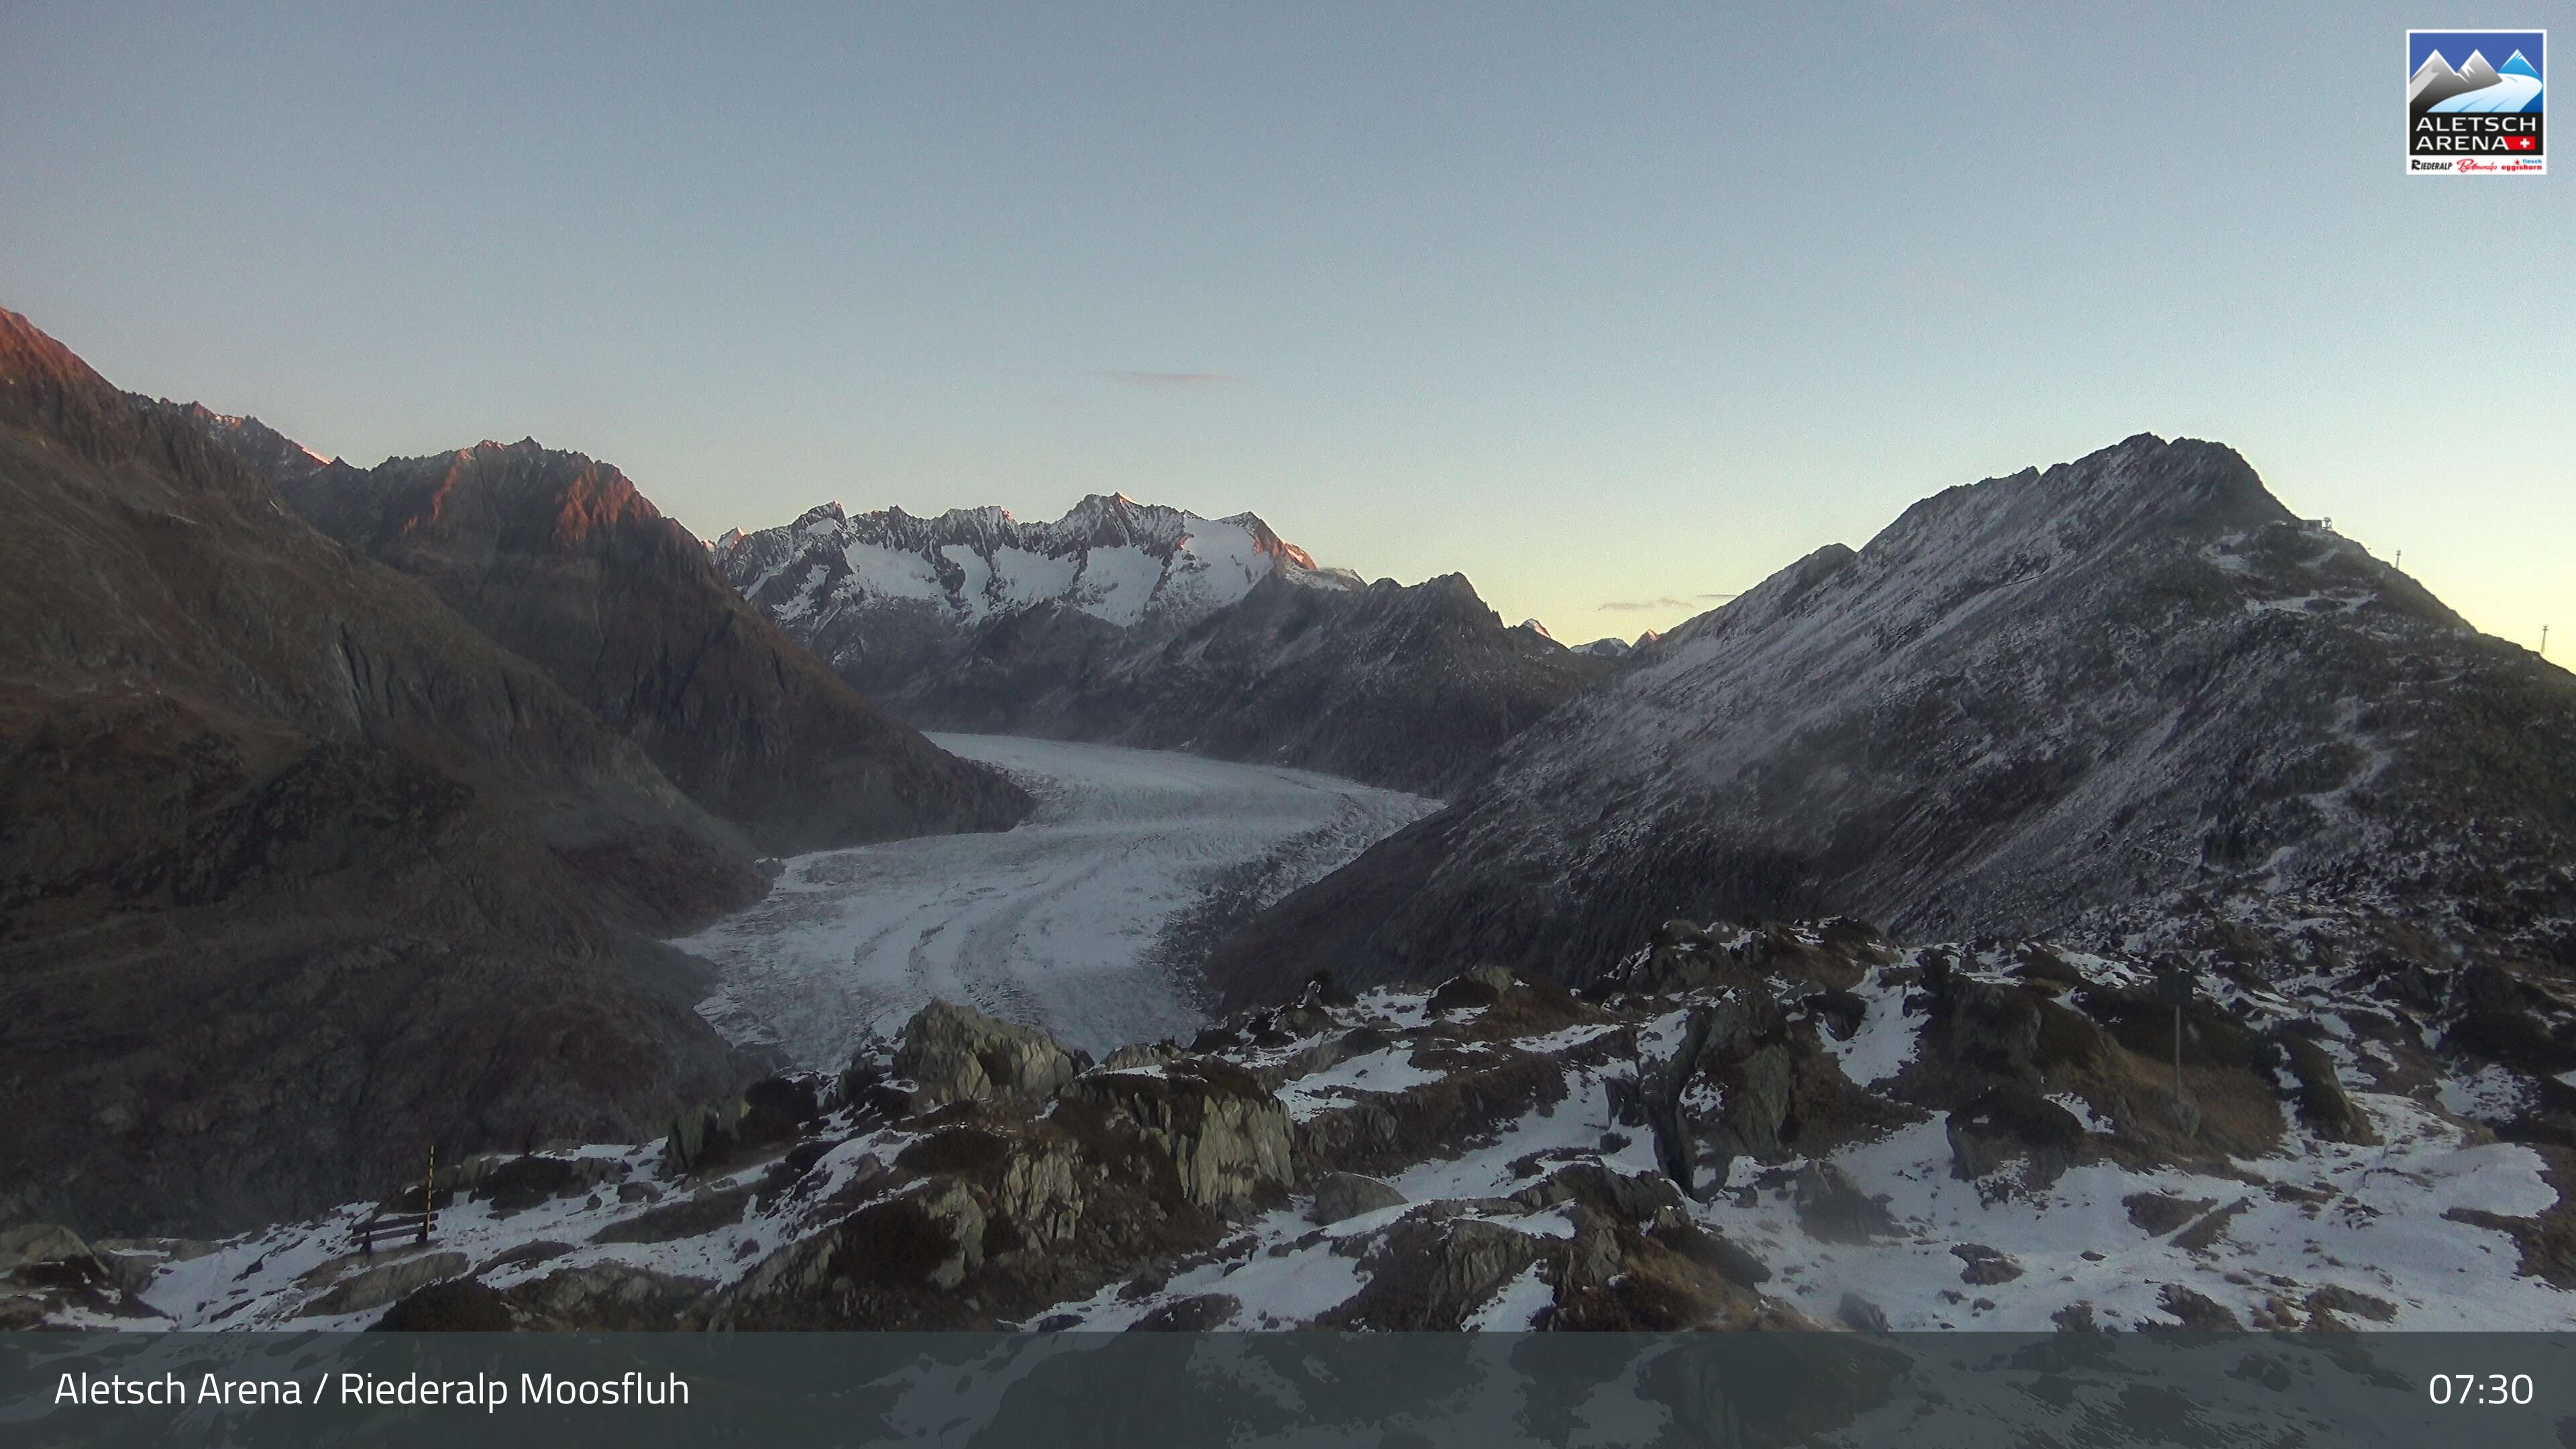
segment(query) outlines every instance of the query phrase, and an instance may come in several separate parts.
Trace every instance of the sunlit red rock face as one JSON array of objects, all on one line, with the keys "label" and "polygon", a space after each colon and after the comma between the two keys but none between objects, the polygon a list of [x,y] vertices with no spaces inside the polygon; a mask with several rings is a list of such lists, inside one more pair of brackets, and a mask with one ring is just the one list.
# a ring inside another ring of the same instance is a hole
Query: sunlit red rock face
[{"label": "sunlit red rock face", "polygon": [[1027,797],[995,772],[949,756],[860,696],[750,606],[715,572],[698,540],[658,511],[615,466],[525,441],[387,462],[366,472],[341,464],[297,470],[279,482],[288,505],[329,536],[429,583],[445,603],[595,710],[612,729],[638,743],[680,788],[777,855],[927,834],[1008,828],[1027,812]]}]

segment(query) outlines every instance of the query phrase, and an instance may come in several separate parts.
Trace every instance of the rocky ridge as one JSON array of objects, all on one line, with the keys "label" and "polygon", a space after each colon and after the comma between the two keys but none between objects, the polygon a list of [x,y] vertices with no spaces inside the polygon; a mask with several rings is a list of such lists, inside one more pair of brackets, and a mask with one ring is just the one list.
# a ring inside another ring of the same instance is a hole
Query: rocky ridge
[{"label": "rocky ridge", "polygon": [[[441,1178],[441,1238],[428,1249],[367,1261],[346,1246],[369,1203],[224,1243],[112,1242],[82,1258],[60,1234],[44,1282],[18,1271],[14,1322],[166,1321],[183,1326],[998,1328],[1999,1328],[2070,1332],[2140,1328],[2567,1327],[2576,1275],[2565,1195],[2576,1156],[2558,1142],[2568,1089],[2466,1026],[2501,1000],[2544,1035],[2566,1032],[2571,1002],[2550,982],[2471,971],[2425,999],[2399,972],[2337,960],[2315,934],[2239,931],[2149,956],[2011,939],[1913,948],[1844,919],[1741,927],[1670,922],[1578,993],[1481,966],[1429,989],[1347,993],[1320,979],[1289,1004],[1242,1013],[1190,1042],[1131,1046],[1095,1063],[1028,1032],[943,1003],[889,1042],[863,1043],[839,1076],[783,1076],[687,1119],[662,1142],[476,1158]],[[2173,981],[2185,982],[2176,1089]]]},{"label": "rocky ridge", "polygon": [[2469,627],[2419,585],[2320,523],[2294,518],[2228,448],[2141,436],[2069,464],[1952,489],[1915,505],[1858,552],[1831,545],[1678,630],[1514,740],[1476,788],[1250,924],[1210,966],[1237,1003],[1258,1001],[1326,965],[1355,983],[1432,980],[1478,960],[1578,981],[1662,919],[1857,913],[1916,939],[2049,933],[2116,946],[2134,930],[2223,898],[2259,915],[2281,895],[2336,902],[2348,952],[2400,951],[2439,968],[2459,958],[2576,967],[2576,675]]},{"label": "rocky ridge", "polygon": [[430,457],[390,459],[368,471],[321,458],[252,420],[168,404],[267,475],[291,510],[334,540],[429,584],[444,604],[594,710],[613,731],[638,743],[670,780],[713,813],[741,827],[768,853],[782,856],[918,835],[1007,828],[1028,813],[1029,799],[998,774],[947,755],[862,697],[746,603],[715,571],[699,541],[662,514],[618,468],[578,453],[490,442]]}]

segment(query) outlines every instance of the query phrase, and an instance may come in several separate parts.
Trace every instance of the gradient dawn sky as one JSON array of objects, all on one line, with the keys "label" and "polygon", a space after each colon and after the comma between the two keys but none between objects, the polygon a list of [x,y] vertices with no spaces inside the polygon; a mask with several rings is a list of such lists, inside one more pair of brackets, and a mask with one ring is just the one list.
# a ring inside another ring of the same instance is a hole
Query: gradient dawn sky
[{"label": "gradient dawn sky", "polygon": [[[1117,491],[1214,515],[1253,509],[1325,562],[1407,581],[1463,570],[1507,621],[1535,615],[1568,641],[1667,627],[1827,541],[1860,544],[1920,495],[2152,432],[2233,443],[2286,502],[2391,556],[2488,631],[2576,658],[2576,157],[2542,180],[2409,178],[2401,162],[2407,29],[2457,25],[2465,12],[2380,5],[1035,5],[165,7],[0,0],[0,304],[25,312],[124,386],[248,413],[356,463],[524,435],[612,460],[699,534],[784,522],[816,501],[927,511],[989,503],[1051,519],[1084,493]],[[2551,4],[2478,18],[2545,24]]]}]

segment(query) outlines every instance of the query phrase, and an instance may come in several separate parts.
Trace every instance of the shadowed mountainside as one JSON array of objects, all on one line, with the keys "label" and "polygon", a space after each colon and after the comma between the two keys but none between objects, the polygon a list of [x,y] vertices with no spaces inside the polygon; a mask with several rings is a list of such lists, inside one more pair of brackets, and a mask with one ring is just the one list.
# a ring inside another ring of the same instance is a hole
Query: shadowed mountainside
[{"label": "shadowed mountainside", "polygon": [[747,841],[688,801],[644,756],[531,666],[467,626],[418,583],[348,553],[292,517],[270,487],[190,420],[130,400],[19,315],[0,318],[0,618],[0,1027],[0,1221],[70,1215],[106,1230],[228,1228],[379,1190],[415,1170],[423,1151],[650,1132],[675,1103],[735,1080],[733,1056],[693,1012],[692,967],[651,941],[756,899],[766,885]]},{"label": "shadowed mountainside", "polygon": [[697,540],[658,511],[616,467],[526,441],[386,462],[369,471],[317,460],[256,422],[183,409],[255,464],[264,464],[287,504],[326,535],[429,584],[450,608],[551,678],[646,752],[673,782],[712,812],[743,827],[766,851],[781,855],[929,834],[1009,828],[1028,812],[1028,797],[997,773],[948,755],[862,697],[749,605],[717,574]]}]

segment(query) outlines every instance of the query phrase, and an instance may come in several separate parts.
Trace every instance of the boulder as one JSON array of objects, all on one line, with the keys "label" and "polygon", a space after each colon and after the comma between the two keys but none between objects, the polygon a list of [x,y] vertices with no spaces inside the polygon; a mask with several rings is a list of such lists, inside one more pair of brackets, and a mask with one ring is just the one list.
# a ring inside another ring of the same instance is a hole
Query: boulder
[{"label": "boulder", "polygon": [[681,1325],[683,1312],[706,1293],[710,1285],[704,1280],[673,1275],[617,1262],[599,1262],[580,1267],[559,1269],[539,1279],[515,1285],[504,1293],[513,1309],[530,1314],[530,1327],[600,1331],[642,1331],[666,1329]]},{"label": "boulder", "polygon": [[1989,1286],[2014,1280],[2022,1276],[2024,1270],[2010,1256],[1983,1244],[1966,1243],[1953,1246],[1950,1251],[1963,1262],[1961,1282],[1974,1286]]},{"label": "boulder", "polygon": [[1313,1203],[1307,1214],[1308,1221],[1328,1225],[1367,1213],[1402,1204],[1408,1200],[1401,1192],[1379,1179],[1350,1172],[1327,1172],[1318,1176],[1313,1183]]},{"label": "boulder", "polygon": [[1183,1055],[1182,1049],[1169,1043],[1128,1044],[1114,1050],[1099,1064],[1103,1071],[1114,1071],[1158,1067]]},{"label": "boulder", "polygon": [[1060,1101],[1092,1109],[1111,1130],[1132,1131],[1149,1151],[1170,1165],[1182,1197],[1208,1211],[1229,1214],[1278,1202],[1294,1182],[1289,1121],[1285,1107],[1248,1072],[1212,1058],[1190,1057],[1153,1069],[1090,1072],[1063,1088]]},{"label": "boulder", "polygon": [[691,1311],[697,1324],[718,1329],[745,1326],[807,1330],[895,1326],[941,1329],[982,1326],[989,1321],[955,1291],[986,1264],[985,1245],[992,1220],[967,1185],[953,1181],[922,1183],[897,1195],[864,1204],[831,1227],[779,1248],[739,1280]]},{"label": "boulder", "polygon": [[2035,1189],[2052,1185],[2072,1163],[2085,1134],[2081,1122],[2065,1108],[2025,1088],[2003,1086],[1985,1094],[1965,1108],[1948,1114],[1947,1135],[1953,1154],[1953,1176],[1966,1182],[1987,1178],[2017,1160],[2024,1164],[2023,1186]]},{"label": "boulder", "polygon": [[1956,1068],[1982,1081],[2035,1089],[2045,1076],[2037,1062],[2044,1027],[2039,993],[2024,985],[2005,985],[1953,973],[1946,976],[1945,989],[1935,997],[1939,1054]]},{"label": "boulder", "polygon": [[2376,1145],[2380,1139],[2367,1118],[2346,1093],[2330,1053],[2304,1033],[2284,1030],[2275,1037],[2299,1086],[2298,1112],[2301,1120],[2321,1138],[2358,1145]]},{"label": "boulder", "polygon": [[1685,1201],[1670,1179],[1650,1174],[1629,1175],[1595,1162],[1578,1162],[1559,1167],[1542,1182],[1513,1194],[1510,1200],[1525,1211],[1538,1211],[1572,1201],[1622,1222],[1642,1227],[1679,1221],[1684,1215]]},{"label": "boulder", "polygon": [[1658,928],[1648,950],[1622,963],[1603,984],[1612,991],[1624,990],[1647,995],[1675,995],[1686,991],[1713,989],[1750,980],[1750,972],[1740,959],[1740,950],[1730,948],[1706,930],[1688,920],[1671,919]]},{"label": "boulder", "polygon": [[372,1328],[381,1331],[418,1332],[452,1331],[473,1332],[507,1332],[517,1326],[504,1295],[473,1279],[457,1279],[428,1284],[396,1302]]},{"label": "boulder", "polygon": [[1368,1280],[1360,1292],[1315,1320],[1318,1327],[1398,1331],[1447,1331],[1461,1328],[1465,1320],[1547,1251],[1548,1242],[1478,1218],[1460,1218],[1443,1221],[1407,1218],[1370,1242],[1359,1263]]},{"label": "boulder", "polygon": [[108,1276],[102,1261],[86,1242],[68,1228],[53,1224],[35,1223],[0,1231],[0,1274],[31,1267],[62,1267],[98,1277]]},{"label": "boulder", "polygon": [[1837,1319],[1852,1331],[1884,1335],[1891,1332],[1889,1321],[1881,1308],[1870,1300],[1856,1293],[1846,1292],[1837,1307]]},{"label": "boulder", "polygon": [[913,1110],[924,1112],[955,1101],[1008,1097],[1045,1098],[1091,1065],[1087,1055],[1066,1048],[1041,1030],[997,1020],[971,1008],[936,999],[907,1022],[901,1031],[892,1064],[895,1075],[917,1083]]},{"label": "boulder", "polygon": [[1783,1151],[1783,1132],[1788,1124],[1795,1073],[1785,1012],[1765,987],[1756,984],[1739,987],[1692,1009],[1674,1055],[1642,1063],[1634,1092],[1636,1111],[1655,1135],[1659,1163],[1684,1192],[1701,1198],[1725,1186],[1737,1157],[1775,1158]]},{"label": "boulder", "polygon": [[760,1115],[793,1128],[809,1125],[837,1104],[832,1099],[837,1093],[839,1080],[829,1075],[807,1071],[797,1071],[767,1078],[745,1089],[743,1095],[747,1115]]},{"label": "boulder", "polygon": [[1432,991],[1426,1001],[1426,1008],[1435,1015],[1448,1012],[1492,1005],[1521,983],[1509,970],[1492,964],[1478,964],[1443,982]]},{"label": "boulder", "polygon": [[505,1217],[555,1198],[586,1192],[623,1168],[621,1163],[603,1157],[571,1158],[529,1154],[505,1160],[485,1170],[474,1183],[473,1195],[488,1202],[495,1217]]},{"label": "boulder", "polygon": [[349,1275],[304,1304],[298,1316],[329,1316],[358,1313],[382,1308],[429,1284],[465,1274],[471,1265],[467,1253],[450,1250],[399,1258]]},{"label": "boulder", "polygon": [[1229,1295],[1210,1293],[1176,1299],[1149,1312],[1129,1326],[1130,1332],[1198,1332],[1221,1328],[1239,1313],[1242,1306],[1239,1300]]},{"label": "boulder", "polygon": [[1802,1225],[1810,1236],[1824,1242],[1859,1243],[1897,1234],[1900,1228],[1884,1204],[1864,1193],[1842,1169],[1828,1162],[1812,1162],[1800,1173],[1795,1186],[1795,1206]]},{"label": "boulder", "polygon": [[740,1097],[730,1097],[684,1110],[674,1117],[664,1148],[664,1166],[675,1175],[684,1175],[720,1165],[732,1156],[736,1146],[733,1129],[743,1118],[745,1107]]}]

